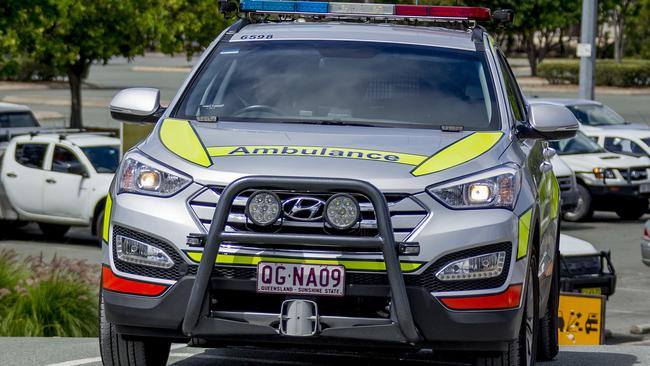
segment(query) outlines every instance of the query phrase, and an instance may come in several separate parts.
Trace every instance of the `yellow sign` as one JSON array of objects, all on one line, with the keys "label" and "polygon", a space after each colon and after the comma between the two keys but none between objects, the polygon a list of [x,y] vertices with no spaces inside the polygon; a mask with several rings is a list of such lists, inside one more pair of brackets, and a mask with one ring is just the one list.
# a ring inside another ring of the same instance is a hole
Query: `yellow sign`
[{"label": "yellow sign", "polygon": [[560,345],[598,345],[603,344],[604,340],[605,306],[605,297],[601,295],[589,295],[573,293],[564,293],[560,294],[558,321],[558,337]]}]

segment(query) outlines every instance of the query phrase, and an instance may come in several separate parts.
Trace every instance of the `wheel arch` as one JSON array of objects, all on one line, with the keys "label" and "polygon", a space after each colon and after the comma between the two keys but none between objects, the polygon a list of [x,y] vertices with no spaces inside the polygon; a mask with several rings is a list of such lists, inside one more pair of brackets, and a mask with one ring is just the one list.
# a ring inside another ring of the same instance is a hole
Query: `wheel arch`
[{"label": "wheel arch", "polygon": [[96,204],[93,210],[91,229],[92,235],[98,235],[97,228],[97,223],[99,212],[101,212],[104,208],[106,203],[107,197],[108,196],[105,196],[99,200]]}]

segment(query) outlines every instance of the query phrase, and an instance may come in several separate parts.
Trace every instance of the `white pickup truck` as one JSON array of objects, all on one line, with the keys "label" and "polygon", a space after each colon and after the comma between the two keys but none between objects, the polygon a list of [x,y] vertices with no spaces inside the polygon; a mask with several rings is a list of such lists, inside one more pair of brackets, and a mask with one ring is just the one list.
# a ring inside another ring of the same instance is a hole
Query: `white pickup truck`
[{"label": "white pickup truck", "polygon": [[0,222],[11,225],[20,222],[37,222],[45,235],[50,238],[60,238],[73,226],[91,226],[93,234],[101,233],[106,196],[112,179],[117,168],[120,154],[119,139],[92,133],[33,133],[29,135],[14,137],[7,146],[0,164]]}]

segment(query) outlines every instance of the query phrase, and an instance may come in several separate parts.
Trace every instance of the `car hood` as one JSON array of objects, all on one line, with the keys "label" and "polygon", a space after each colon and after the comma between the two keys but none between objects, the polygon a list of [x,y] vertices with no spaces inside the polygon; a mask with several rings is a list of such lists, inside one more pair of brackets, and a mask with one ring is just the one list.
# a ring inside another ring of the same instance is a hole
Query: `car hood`
[{"label": "car hood", "polygon": [[595,168],[625,168],[650,166],[650,159],[643,157],[634,157],[620,154],[610,153],[596,153],[594,154],[582,154],[562,155],[561,158],[567,165],[576,172],[591,172]]},{"label": "car hood", "polygon": [[560,234],[560,254],[563,256],[573,256],[592,255],[596,255],[599,253],[594,246],[590,243],[584,240],[580,239],[564,234]]},{"label": "car hood", "polygon": [[553,167],[553,171],[556,176],[559,177],[573,176],[574,175],[573,171],[560,157],[556,155],[551,159],[551,163]]},{"label": "car hood", "polygon": [[[190,122],[191,131],[177,120],[166,120],[158,124],[154,132],[140,150],[172,166],[179,166],[178,157],[188,162],[182,170],[191,175],[196,181],[214,184],[227,183],[242,176],[259,175],[349,178],[367,180],[384,189],[403,188],[404,178],[420,179],[430,182],[432,176],[456,176],[498,165],[499,158],[508,144],[502,132],[444,132],[437,130],[324,125],[235,122],[206,123]],[[192,139],[197,139],[203,147],[190,152],[186,147],[192,143]],[[420,190],[424,187],[418,184]]]},{"label": "car hood", "polygon": [[607,130],[615,129],[636,130],[650,130],[650,125],[644,123],[632,122],[627,122],[623,124],[601,125],[596,126],[592,125],[587,125],[581,124],[580,129],[586,132],[590,131]]}]

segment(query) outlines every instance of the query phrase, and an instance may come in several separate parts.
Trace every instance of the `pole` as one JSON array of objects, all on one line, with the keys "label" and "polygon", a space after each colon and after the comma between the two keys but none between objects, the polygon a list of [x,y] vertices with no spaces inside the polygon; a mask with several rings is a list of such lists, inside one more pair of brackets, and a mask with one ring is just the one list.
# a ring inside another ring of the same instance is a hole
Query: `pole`
[{"label": "pole", "polygon": [[597,31],[597,14],[598,0],[582,0],[581,40],[581,42],[578,46],[578,56],[580,56],[580,67],[579,84],[580,98],[593,100],[595,96],[594,85],[596,54],[595,35]]}]

